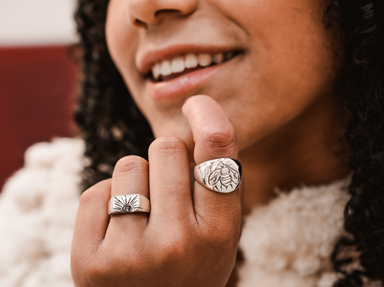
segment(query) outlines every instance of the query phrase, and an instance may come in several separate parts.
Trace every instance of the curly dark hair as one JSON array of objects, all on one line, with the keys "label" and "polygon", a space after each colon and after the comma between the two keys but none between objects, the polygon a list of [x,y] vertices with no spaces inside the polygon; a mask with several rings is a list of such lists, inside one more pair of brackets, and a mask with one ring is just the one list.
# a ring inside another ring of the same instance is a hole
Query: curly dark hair
[{"label": "curly dark hair", "polygon": [[[384,281],[384,73],[384,26],[384,0],[330,0],[324,15],[329,26],[337,26],[338,33],[343,49],[344,61],[341,74],[342,82],[348,92],[343,102],[344,108],[348,114],[348,122],[345,128],[345,138],[348,144],[348,154],[349,164],[353,174],[349,189],[351,197],[345,209],[344,228],[349,233],[338,240],[332,256],[335,270],[341,275],[334,286],[363,286],[366,279],[375,280],[382,286]],[[122,78],[109,55],[105,35],[106,12],[109,0],[79,0],[75,17],[80,40],[82,67],[82,78],[77,107],[75,113],[75,119],[82,131],[86,144],[85,156],[89,162],[83,172],[84,189],[99,181],[110,177],[114,166],[118,159],[126,155],[137,155],[147,158],[147,150],[154,138],[149,124],[135,104]],[[343,257],[344,250],[352,248],[359,252],[360,269],[349,265],[354,259]]]}]

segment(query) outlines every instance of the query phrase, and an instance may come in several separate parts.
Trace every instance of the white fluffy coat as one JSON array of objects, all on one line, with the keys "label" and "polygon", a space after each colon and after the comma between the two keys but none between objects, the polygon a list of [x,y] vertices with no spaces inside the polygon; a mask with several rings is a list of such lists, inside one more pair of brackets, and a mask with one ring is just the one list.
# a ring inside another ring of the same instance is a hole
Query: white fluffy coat
[{"label": "white fluffy coat", "polygon": [[[70,272],[70,246],[79,199],[80,172],[83,167],[82,155],[84,150],[84,142],[79,139],[57,139],[50,143],[38,143],[27,150],[25,157],[25,167],[20,170],[6,183],[0,198],[0,287],[73,287]],[[245,262],[239,272],[240,278],[239,287],[330,287],[335,279],[330,262],[330,256],[336,240],[342,234],[343,210],[348,199],[345,187],[349,180],[343,180],[327,186],[298,188],[288,193],[279,192],[276,198],[267,205],[255,209],[246,219],[240,244],[245,256]]]}]

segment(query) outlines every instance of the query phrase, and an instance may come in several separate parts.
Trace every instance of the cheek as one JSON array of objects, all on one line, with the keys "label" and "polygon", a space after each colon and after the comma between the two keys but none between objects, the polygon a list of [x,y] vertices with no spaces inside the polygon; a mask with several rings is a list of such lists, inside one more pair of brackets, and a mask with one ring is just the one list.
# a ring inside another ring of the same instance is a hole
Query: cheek
[{"label": "cheek", "polygon": [[[235,126],[241,150],[273,132],[302,113],[319,98],[331,90],[334,80],[334,56],[330,48],[331,39],[322,22],[322,14],[325,7],[317,0],[238,0],[211,0],[210,3],[228,19],[232,19],[248,36],[245,45],[247,49],[243,62],[239,62],[238,73],[224,76],[223,86],[214,82],[212,87],[206,87],[199,94],[215,95],[219,91],[228,97],[219,101]],[[181,138],[190,137],[188,124],[182,116],[180,107],[170,111],[157,108],[144,93],[144,80],[140,76],[135,65],[135,54],[141,41],[145,35],[140,34],[142,30],[127,26],[127,0],[111,0],[109,5],[106,30],[108,47],[111,55],[139,107],[148,118],[157,136],[177,136]]]},{"label": "cheek", "polygon": [[124,48],[127,48],[126,44],[132,41],[132,37],[129,37],[126,32],[126,26],[127,26],[125,14],[124,12],[126,8],[123,0],[110,0],[108,7],[106,25],[106,35],[107,45],[111,56],[115,63],[120,70],[121,66],[121,61],[127,56]]},{"label": "cheek", "polygon": [[[332,45],[333,39],[331,31],[325,29],[323,21],[323,12],[325,8],[323,1],[291,0],[293,1],[280,0],[272,1],[260,0],[258,1],[237,1],[235,5],[223,6],[232,19],[237,19],[240,26],[247,31],[249,38],[249,48],[246,55],[247,69],[244,69],[242,75],[236,75],[237,79],[243,77],[244,86],[231,92],[242,96],[233,101],[226,103],[227,111],[238,133],[239,143],[246,146],[268,135],[306,111],[311,106],[322,97],[333,92],[337,71],[337,63]],[[236,109],[234,102],[238,103]],[[225,1],[215,1],[220,3]]]},{"label": "cheek", "polygon": [[163,110],[159,111],[149,97],[144,96],[145,79],[141,77],[135,63],[136,54],[142,37],[144,37],[142,29],[138,29],[127,24],[127,0],[111,0],[108,7],[106,27],[106,36],[109,52],[116,66],[123,78],[135,102],[144,115],[148,120],[151,125],[156,136],[174,136],[176,130],[180,138],[188,138],[189,127],[188,123],[181,112],[181,106],[176,113],[174,110]]},{"label": "cheek", "polygon": [[110,0],[108,8],[106,26],[106,37],[108,49],[113,61],[130,90],[132,94],[139,94],[134,92],[137,90],[138,84],[143,81],[140,76],[135,64],[135,57],[140,39],[140,35],[139,31],[129,24],[127,15],[128,11],[127,2],[126,0]]},{"label": "cheek", "polygon": [[295,84],[297,89],[303,85],[304,91],[318,82],[328,81],[328,75],[333,69],[334,54],[332,50],[332,33],[325,28],[323,21],[324,11],[326,7],[324,0],[277,0],[273,1],[263,0],[250,1],[242,0],[227,11],[234,19],[238,19],[239,23],[249,35],[249,54],[252,65],[253,74],[257,77],[261,77],[264,82],[273,88],[286,87],[288,83]]}]

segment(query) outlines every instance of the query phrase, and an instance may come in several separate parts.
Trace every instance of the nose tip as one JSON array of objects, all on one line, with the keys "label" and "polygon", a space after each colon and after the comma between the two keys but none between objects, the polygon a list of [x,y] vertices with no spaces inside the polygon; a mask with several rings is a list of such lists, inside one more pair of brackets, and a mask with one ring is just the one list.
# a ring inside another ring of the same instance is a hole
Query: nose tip
[{"label": "nose tip", "polygon": [[165,15],[170,15],[176,13],[183,16],[188,15],[194,12],[196,8],[197,4],[197,0],[132,0],[128,2],[129,15],[130,19],[133,24],[140,25],[145,25],[145,26],[158,24]]}]

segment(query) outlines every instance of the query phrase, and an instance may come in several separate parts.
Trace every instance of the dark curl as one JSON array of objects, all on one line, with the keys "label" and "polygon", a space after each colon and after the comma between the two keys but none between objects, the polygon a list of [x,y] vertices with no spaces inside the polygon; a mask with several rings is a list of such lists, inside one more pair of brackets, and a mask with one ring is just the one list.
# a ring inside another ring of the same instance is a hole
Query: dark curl
[{"label": "dark curl", "polygon": [[85,156],[89,163],[83,172],[83,180],[84,188],[88,188],[97,182],[110,177],[115,164],[121,157],[134,154],[147,158],[147,150],[153,139],[152,132],[149,125],[135,104],[125,84],[113,62],[108,51],[105,34],[105,25],[108,0],[79,0],[75,17],[78,32],[80,36],[80,42],[83,78],[78,99],[78,105],[75,111],[75,119],[82,132],[86,145]]},{"label": "dark curl", "polygon": [[[384,43],[384,0],[331,0],[324,14],[328,17],[328,23],[338,29],[343,49],[344,61],[341,77],[347,92],[344,101],[344,108],[348,116],[348,122],[345,133],[345,138],[348,144],[348,158],[353,175],[349,190],[351,198],[346,207],[344,226],[349,235],[340,238],[334,249],[332,261],[341,278],[333,286],[363,286],[366,279],[378,281],[383,287],[384,277],[384,90]],[[110,57],[106,43],[105,30],[106,13],[109,0],[79,0],[75,18],[80,36],[80,43],[83,75],[75,118],[83,134],[86,144],[85,156],[88,160],[88,164],[83,173],[84,189],[99,181],[110,177],[115,164],[122,156],[135,154],[147,158],[147,150],[154,137],[148,123],[135,104],[124,82]],[[346,250],[358,250],[361,269],[349,265],[353,259],[344,256]]]},{"label": "dark curl", "polygon": [[[345,99],[345,107],[348,113],[349,122],[345,133],[345,137],[348,143],[349,162],[353,175],[349,190],[351,197],[344,212],[345,218],[344,226],[351,236],[345,236],[338,241],[332,257],[335,268],[343,276],[334,286],[363,286],[364,277],[373,280],[378,280],[383,286],[384,274],[384,89],[384,2],[380,0],[335,0],[328,6],[328,11],[338,15],[338,24],[341,31],[344,51],[346,57],[342,76],[349,95]],[[363,270],[359,270],[348,268],[351,259],[342,256],[345,250],[351,250],[351,247],[360,252],[360,264]]]}]

